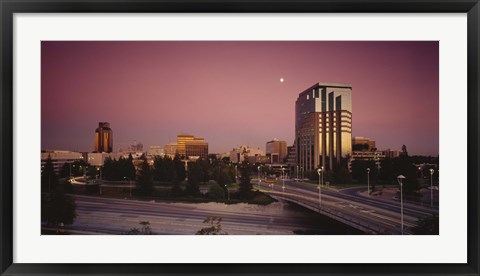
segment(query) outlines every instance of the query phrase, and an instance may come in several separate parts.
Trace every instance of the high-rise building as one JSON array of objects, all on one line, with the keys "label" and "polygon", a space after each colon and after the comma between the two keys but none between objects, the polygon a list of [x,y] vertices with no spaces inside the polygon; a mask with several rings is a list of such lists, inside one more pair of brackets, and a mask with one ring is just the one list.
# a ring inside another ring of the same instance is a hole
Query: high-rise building
[{"label": "high-rise building", "polygon": [[296,104],[295,132],[296,162],[304,171],[314,170],[323,166],[326,170],[333,169],[334,165],[340,163],[341,159],[351,155],[352,149],[352,110],[351,95],[352,89],[351,85],[334,83],[317,83],[299,94]]},{"label": "high-rise building", "polygon": [[286,143],[285,141],[281,141],[277,139],[273,139],[272,141],[268,141],[266,144],[266,156],[270,158],[270,163],[283,163],[285,158],[287,157],[287,148]]},{"label": "high-rise building", "polygon": [[188,134],[179,134],[177,137],[177,142],[176,153],[183,159],[195,156],[202,158],[208,158],[208,145],[203,138],[197,138],[192,135]]},{"label": "high-rise building", "polygon": [[113,151],[113,133],[108,122],[99,122],[99,126],[98,127],[95,131],[95,148],[94,152],[105,152],[109,153]]}]

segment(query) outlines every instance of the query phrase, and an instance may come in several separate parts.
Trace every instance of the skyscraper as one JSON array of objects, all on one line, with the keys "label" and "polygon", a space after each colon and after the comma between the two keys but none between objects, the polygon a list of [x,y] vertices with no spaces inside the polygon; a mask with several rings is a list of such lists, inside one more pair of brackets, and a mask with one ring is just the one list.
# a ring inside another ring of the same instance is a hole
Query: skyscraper
[{"label": "skyscraper", "polygon": [[109,153],[113,151],[113,133],[108,122],[99,122],[99,126],[98,127],[95,131],[95,148],[94,152],[100,152],[98,153],[104,152]]},{"label": "skyscraper", "polygon": [[333,169],[334,165],[340,163],[341,159],[351,155],[352,149],[352,112],[351,95],[352,89],[351,85],[334,83],[317,83],[299,94],[296,103],[295,137],[296,157],[296,164],[305,171],[314,170],[323,166],[326,170]]}]

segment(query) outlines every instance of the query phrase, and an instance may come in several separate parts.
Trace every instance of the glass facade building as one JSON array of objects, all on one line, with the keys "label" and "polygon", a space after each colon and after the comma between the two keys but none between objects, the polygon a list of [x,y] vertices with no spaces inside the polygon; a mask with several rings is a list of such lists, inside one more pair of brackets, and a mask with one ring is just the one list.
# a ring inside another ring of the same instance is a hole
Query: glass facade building
[{"label": "glass facade building", "polygon": [[352,110],[351,95],[352,89],[351,85],[346,84],[328,83],[317,83],[299,94],[296,103],[295,111],[296,115],[295,124],[295,131],[296,163],[302,170],[307,171],[314,170],[323,166],[326,170],[333,169],[334,165],[340,163],[341,159],[351,155],[352,149]]},{"label": "glass facade building", "polygon": [[186,134],[179,134],[177,137],[177,142],[176,153],[181,157],[179,158],[185,159],[192,156],[198,156],[205,159],[208,158],[208,145],[203,138],[197,138],[192,135]]}]

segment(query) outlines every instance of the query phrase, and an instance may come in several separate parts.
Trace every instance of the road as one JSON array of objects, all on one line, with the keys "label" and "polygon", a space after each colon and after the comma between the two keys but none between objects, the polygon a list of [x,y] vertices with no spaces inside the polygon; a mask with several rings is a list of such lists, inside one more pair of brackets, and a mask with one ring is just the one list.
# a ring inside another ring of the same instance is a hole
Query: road
[{"label": "road", "polygon": [[73,225],[67,227],[67,231],[72,229],[72,233],[81,234],[124,234],[130,229],[135,227],[140,228],[139,221],[149,221],[151,227],[154,234],[194,234],[202,228],[210,226],[202,222],[208,217],[222,217],[222,228],[225,233],[232,234],[254,235],[258,234],[267,235],[280,235],[293,234],[293,231],[301,229],[299,222],[300,218],[298,214],[290,213],[284,209],[284,203],[277,202],[264,206],[244,204],[236,204],[228,205],[221,203],[199,203],[195,204],[181,203],[152,202],[76,195],[75,199],[77,206],[77,217]]},{"label": "road", "polygon": [[[265,183],[260,183],[260,190],[280,198],[301,204],[310,208],[316,210],[320,207],[321,213],[344,222],[352,226],[375,233],[401,234],[401,226],[400,203],[395,201],[389,201],[360,195],[359,191],[365,190],[365,188],[353,188],[338,190],[322,187],[321,192],[321,206],[319,203],[319,190],[313,185],[300,184],[295,181],[289,180],[285,180],[285,189],[282,189],[282,184],[277,184],[272,186]],[[410,228],[415,227],[418,219],[433,214],[438,214],[438,210],[409,204],[404,204],[404,234],[411,234]],[[258,188],[258,182],[256,184]]]}]

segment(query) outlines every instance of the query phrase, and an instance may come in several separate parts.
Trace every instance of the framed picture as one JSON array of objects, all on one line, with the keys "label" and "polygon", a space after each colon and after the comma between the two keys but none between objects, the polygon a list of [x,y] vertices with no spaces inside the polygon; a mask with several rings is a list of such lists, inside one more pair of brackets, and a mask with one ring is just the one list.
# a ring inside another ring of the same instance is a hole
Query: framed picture
[{"label": "framed picture", "polygon": [[90,2],[44,1],[2,2],[2,48],[1,261],[1,275],[72,274],[183,274],[321,275],[340,274],[427,274],[478,275],[478,153],[479,1],[376,2],[210,1],[160,1],[136,2],[132,1]]}]

